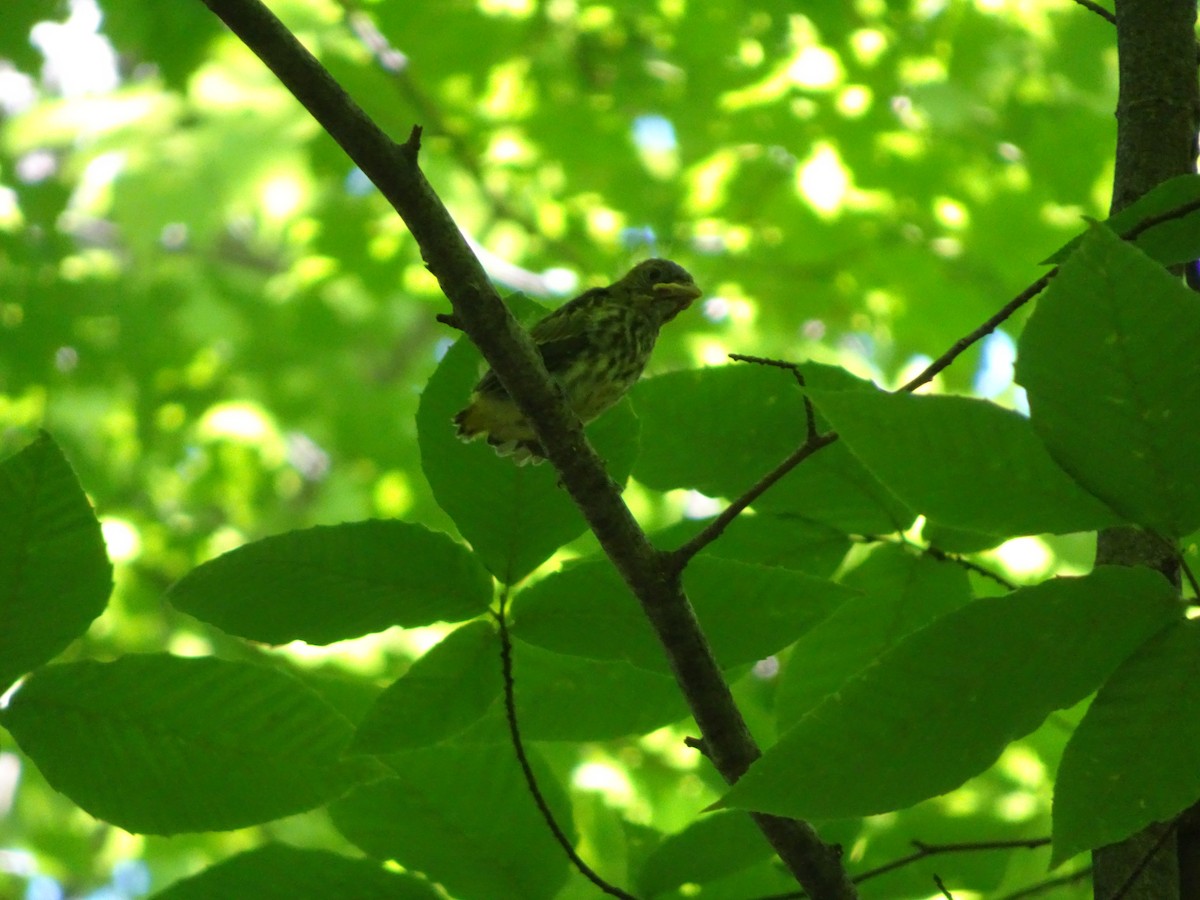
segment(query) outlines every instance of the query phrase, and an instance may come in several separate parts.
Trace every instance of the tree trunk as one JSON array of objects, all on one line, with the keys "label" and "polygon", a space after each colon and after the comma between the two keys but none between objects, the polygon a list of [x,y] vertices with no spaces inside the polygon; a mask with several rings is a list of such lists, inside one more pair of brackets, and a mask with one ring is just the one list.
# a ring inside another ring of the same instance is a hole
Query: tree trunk
[{"label": "tree trunk", "polygon": [[[1200,107],[1200,92],[1197,87],[1196,0],[1118,0],[1115,5],[1120,85],[1117,113],[1118,126],[1112,212],[1119,211],[1164,180],[1195,171],[1197,112]],[[1200,829],[1158,823],[1118,843],[1094,850],[1094,896],[1103,900],[1175,900],[1200,897],[1194,860],[1200,857]],[[1179,573],[1177,558],[1158,538],[1130,527],[1102,531],[1098,541],[1096,564],[1144,565],[1157,569],[1178,585]]]}]

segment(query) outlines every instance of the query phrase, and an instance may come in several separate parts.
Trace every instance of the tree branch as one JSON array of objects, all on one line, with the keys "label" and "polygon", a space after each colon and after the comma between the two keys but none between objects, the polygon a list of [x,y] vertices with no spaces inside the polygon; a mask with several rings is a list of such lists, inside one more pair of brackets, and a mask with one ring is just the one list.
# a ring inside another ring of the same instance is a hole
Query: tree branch
[{"label": "tree branch", "polygon": [[[1159,184],[1175,176],[1195,172],[1197,116],[1200,99],[1196,76],[1195,24],[1197,11],[1196,0],[1119,0],[1115,5],[1119,81],[1116,152],[1111,212],[1117,213]],[[1173,824],[1168,826],[1156,823],[1118,842],[1093,850],[1095,895],[1109,899],[1160,900],[1197,896],[1196,872],[1184,862],[1200,850],[1195,835],[1185,835],[1182,844]],[[1098,533],[1096,564],[1142,564],[1157,568],[1178,586],[1179,567],[1150,533],[1131,528],[1109,528]]]},{"label": "tree branch", "polygon": [[[258,0],[204,0],[205,4],[271,69],[392,204],[412,233],[429,268],[452,304],[455,319],[476,345],[531,424],[561,480],[619,573],[639,600],[666,653],[677,681],[702,731],[714,765],[728,782],[736,781],[760,754],[743,720],[675,572],[669,571],[666,556],[652,548],[585,438],[579,420],[561,400],[529,338],[504,306],[449,214],[417,166],[420,127],[400,146],[386,137],[299,42]],[[807,823],[754,813],[754,819],[790,871],[814,898],[840,900],[857,896],[841,864],[839,848],[825,845]]]}]

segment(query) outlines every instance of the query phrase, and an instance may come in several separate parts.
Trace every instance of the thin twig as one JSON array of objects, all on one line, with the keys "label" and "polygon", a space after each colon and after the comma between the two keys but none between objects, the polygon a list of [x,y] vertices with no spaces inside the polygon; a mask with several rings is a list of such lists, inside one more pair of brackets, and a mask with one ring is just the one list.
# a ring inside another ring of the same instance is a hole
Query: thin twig
[{"label": "thin twig", "polygon": [[[799,365],[791,362],[742,354],[728,354],[729,358],[736,361],[746,362],[784,369],[792,373],[800,388],[805,389],[806,385],[802,371]],[[816,422],[816,414],[811,400],[806,391],[803,398],[806,420],[806,441],[815,441],[818,436],[818,430]]]},{"label": "thin twig", "polygon": [[1055,267],[1035,281],[980,326],[954,343],[951,348],[936,359],[919,374],[899,389],[899,392],[911,393],[930,381],[938,374],[949,366],[959,356],[975,343],[993,331],[1023,306],[1044,290],[1059,269]]},{"label": "thin twig", "polygon": [[[926,858],[941,854],[1013,849],[1035,849],[1051,844],[1051,837],[1040,838],[934,844],[930,844],[916,840],[910,842],[918,849],[910,854],[853,876],[852,881],[857,885],[910,865]],[[761,897],[757,900],[802,900],[808,896],[805,892],[800,891]]]},{"label": "thin twig", "polygon": [[1198,584],[1196,576],[1184,557],[1180,553],[1179,560],[1179,564],[1183,573],[1193,592],[1193,600],[1200,599],[1200,584]]},{"label": "thin twig", "polygon": [[1074,0],[1077,4],[1096,14],[1110,23],[1116,25],[1116,20],[1115,15],[1091,0]]},{"label": "thin twig", "polygon": [[799,364],[787,361],[742,354],[731,353],[727,355],[731,360],[783,369],[791,372],[801,388],[805,387],[804,379]]},{"label": "thin twig", "polygon": [[1157,225],[1184,217],[1190,213],[1200,209],[1200,199],[1197,199],[1141,220],[1126,232],[1120,235],[1121,239],[1127,241],[1134,241],[1144,233]]},{"label": "thin twig", "polygon": [[[835,432],[829,432],[823,435],[818,432],[815,411],[807,392],[803,398],[806,420],[806,437],[804,442],[797,450],[724,509],[712,522],[685,544],[668,554],[667,564],[671,572],[681,572],[692,558],[711,542],[717,539],[740,514],[760,496],[803,461],[824,447],[833,443],[839,438]],[[729,354],[731,359],[783,369],[791,372],[802,389],[806,386],[799,366],[795,363],[740,354]]]},{"label": "thin twig", "polygon": [[520,731],[516,709],[511,640],[506,618],[509,593],[507,585],[500,596],[496,617],[499,635],[505,709],[511,741],[528,789],[545,823],[570,861],[581,874],[607,895],[629,900],[638,900],[634,896],[609,883],[591,868],[577,853],[569,837],[560,826],[542,792],[527,755]]},{"label": "thin twig", "polygon": [[808,438],[798,449],[738,498],[730,503],[717,517],[695,536],[679,548],[666,554],[666,564],[668,572],[679,573],[695,555],[710,543],[718,538],[738,516],[760,496],[806,459],[838,439],[837,433],[831,431]]},{"label": "thin twig", "polygon": [[1088,866],[1074,872],[1038,883],[1004,896],[997,900],[1022,900],[1053,889],[1080,881],[1090,876],[1092,872],[1092,867]]},{"label": "thin twig", "polygon": [[[1043,291],[1060,269],[1055,266],[1032,283],[974,331],[956,341],[948,351],[937,358],[918,375],[900,388],[900,392],[910,393],[932,380],[935,376],[946,368],[967,349],[994,330],[1023,306]],[[1165,222],[1181,218],[1200,208],[1200,200],[1193,200],[1165,212],[1145,218],[1119,236],[1126,241],[1133,241],[1150,229]]]},{"label": "thin twig", "polygon": [[862,873],[852,876],[852,880],[858,884],[896,870],[928,857],[948,853],[972,852],[1007,849],[1035,849],[1050,844],[1051,838],[1040,838],[969,842],[961,842],[942,844],[929,844],[915,840],[911,842],[917,849],[914,853]]},{"label": "thin twig", "polygon": [[949,553],[933,546],[918,549],[937,560],[952,563],[991,580],[1010,591],[1016,590],[1017,586],[1000,575],[979,564],[965,558],[957,554]]},{"label": "thin twig", "polygon": [[954,900],[954,898],[950,891],[947,889],[943,881],[939,875],[935,873],[932,877],[935,884],[943,895],[948,900]]}]

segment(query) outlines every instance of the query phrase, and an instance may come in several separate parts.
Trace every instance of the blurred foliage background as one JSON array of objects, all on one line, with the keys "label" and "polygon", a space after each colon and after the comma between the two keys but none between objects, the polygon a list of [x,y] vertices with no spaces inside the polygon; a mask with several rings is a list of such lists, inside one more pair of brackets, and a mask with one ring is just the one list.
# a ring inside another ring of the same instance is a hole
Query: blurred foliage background
[{"label": "blurred foliage background", "polygon": [[[415,122],[426,129],[422,165],[499,285],[553,305],[589,285],[607,283],[646,255],[671,256],[693,272],[706,298],[664,333],[651,373],[726,364],[728,352],[838,363],[891,387],[984,319],[1041,271],[1037,263],[1108,206],[1116,85],[1113,27],[1069,0],[857,0],[851,3],[534,0],[281,0],[271,6],[383,127],[402,140]],[[162,591],[195,564],[245,541],[282,530],[369,517],[398,517],[452,531],[422,478],[413,420],[420,391],[454,336],[433,318],[449,308],[396,215],[273,77],[200,3],[23,0],[0,11],[0,454],[8,456],[45,427],[62,444],[99,511],[118,576],[115,600],[74,654],[99,657],[148,650],[202,652],[222,639],[163,605]],[[77,896],[105,885],[131,895],[255,841],[247,834],[139,839],[91,820],[42,784],[35,769],[0,751],[0,897],[19,896],[36,873]],[[661,829],[679,828],[686,791],[666,749],[642,749],[621,759],[634,793],[608,801]],[[938,389],[1022,403],[1011,382],[1012,337],[1000,332],[941,376]],[[335,677],[345,670],[383,682],[437,636],[392,633],[307,662]],[[997,796],[1046,817],[1044,730],[1020,752]],[[633,485],[626,495],[647,527],[706,510],[704,497],[655,494]],[[322,820],[305,817],[272,826],[276,836],[341,847]],[[1058,565],[1066,540],[1022,559],[1043,574]],[[889,838],[898,853],[908,837],[947,838],[930,828]],[[576,761],[564,749],[556,763],[568,773]]]}]

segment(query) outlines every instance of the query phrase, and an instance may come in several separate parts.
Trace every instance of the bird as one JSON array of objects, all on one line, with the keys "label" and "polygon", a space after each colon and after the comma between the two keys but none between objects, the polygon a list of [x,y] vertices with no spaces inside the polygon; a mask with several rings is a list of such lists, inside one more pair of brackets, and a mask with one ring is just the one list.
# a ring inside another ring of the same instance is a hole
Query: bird
[{"label": "bird", "polygon": [[[558,385],[571,409],[586,425],[617,403],[641,376],[662,327],[703,294],[690,275],[679,263],[654,257],[636,264],[625,276],[607,287],[589,289],[543,317],[529,332],[553,381]],[[519,465],[544,463],[545,453],[533,430],[494,372],[489,368],[475,386],[466,406],[452,418],[459,438],[467,442],[484,437],[500,456],[508,456]]]}]

